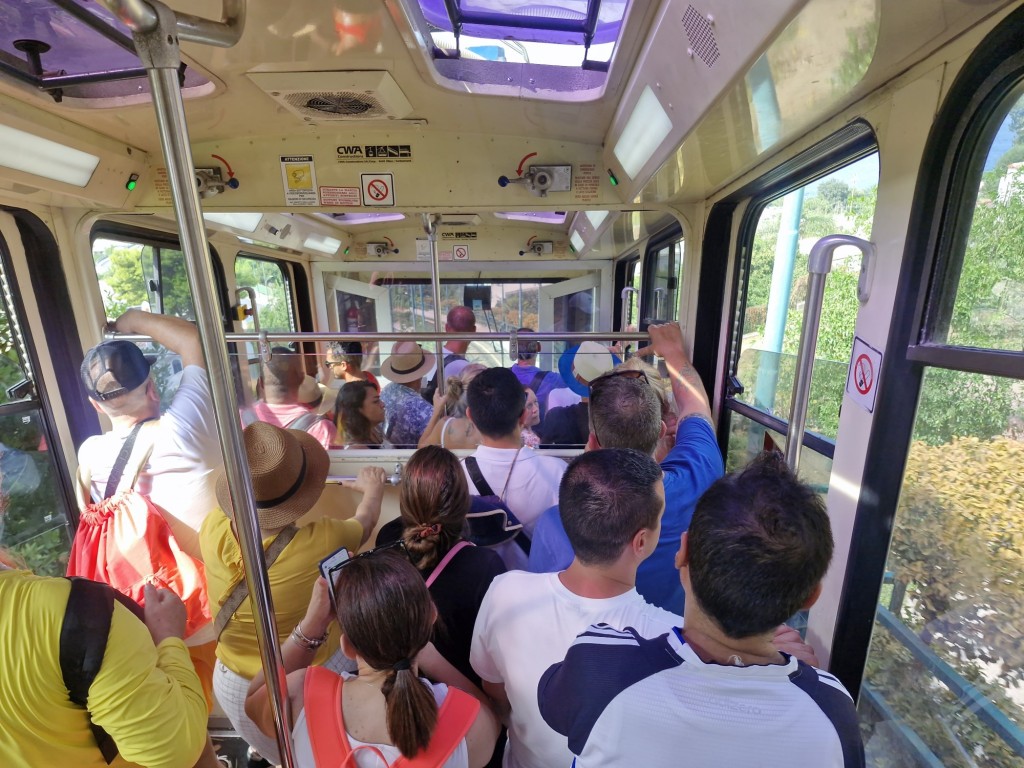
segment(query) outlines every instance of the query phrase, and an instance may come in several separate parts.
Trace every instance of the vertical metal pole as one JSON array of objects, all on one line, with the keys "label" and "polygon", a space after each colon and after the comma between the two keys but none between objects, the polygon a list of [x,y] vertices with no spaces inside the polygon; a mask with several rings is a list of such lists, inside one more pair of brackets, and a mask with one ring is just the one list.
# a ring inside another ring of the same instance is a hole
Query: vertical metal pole
[{"label": "vertical metal pole", "polygon": [[794,474],[798,473],[802,443],[806,428],[807,407],[812,376],[826,278],[832,267],[832,260],[835,249],[842,245],[854,245],[862,251],[865,263],[869,262],[874,252],[874,247],[871,243],[850,235],[828,235],[817,241],[812,248],[808,260],[809,280],[807,290],[794,385],[791,403],[789,426],[785,455],[787,463]]},{"label": "vertical metal pole", "polygon": [[159,20],[154,30],[134,32],[139,55],[148,72],[160,139],[166,161],[185,262],[190,283],[228,482],[248,588],[253,603],[257,637],[273,712],[283,766],[293,768],[294,762],[291,740],[291,718],[283,663],[274,620],[272,602],[253,494],[248,479],[249,475],[237,406],[232,388],[227,385],[231,378],[225,339],[218,305],[210,253],[205,235],[178,78],[180,60],[175,14],[161,3],[152,3]]},{"label": "vertical metal pole", "polygon": [[[435,333],[441,333],[443,329],[441,322],[441,296],[439,274],[439,258],[437,238],[437,225],[440,220],[440,216],[436,214],[423,214],[423,224],[431,247],[431,266],[434,309],[434,327]],[[435,342],[437,358],[437,365],[436,378],[442,396],[445,392],[444,361],[443,342],[439,340]]]}]

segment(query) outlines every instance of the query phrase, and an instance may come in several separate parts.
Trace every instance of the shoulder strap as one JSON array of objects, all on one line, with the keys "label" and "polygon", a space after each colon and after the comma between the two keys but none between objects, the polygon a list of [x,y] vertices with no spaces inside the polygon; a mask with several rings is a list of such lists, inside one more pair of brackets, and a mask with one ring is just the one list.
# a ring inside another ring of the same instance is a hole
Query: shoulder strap
[{"label": "shoulder strap", "polygon": [[456,417],[448,417],[445,421],[442,428],[440,447],[445,448],[445,437],[449,427],[451,423]]},{"label": "shoulder strap", "polygon": [[304,685],[303,706],[306,717],[307,729],[316,768],[327,768],[345,764],[353,751],[345,730],[341,704],[341,691],[343,680],[341,676],[320,666],[307,667]]},{"label": "shoulder strap", "polygon": [[426,586],[428,590],[444,569],[459,551],[464,548],[470,546],[475,546],[472,542],[462,540],[452,547],[444,557],[432,571],[430,575],[426,580]]},{"label": "shoulder strap", "polygon": [[472,456],[468,456],[464,460],[465,465],[479,495],[486,496],[495,496],[493,491],[482,474],[476,459]]},{"label": "shoulder strap", "polygon": [[[215,619],[214,628],[218,639],[237,610],[248,596],[248,587],[244,576],[241,581],[237,583],[219,610]],[[284,549],[298,532],[298,528],[293,524],[281,530],[265,551],[265,563],[268,571]]]},{"label": "shoulder strap", "polygon": [[124,442],[115,460],[108,478],[103,497],[104,499],[109,498],[114,495],[119,484],[129,457],[134,447],[136,440],[144,422],[138,422],[133,428]]},{"label": "shoulder strap", "polygon": [[[100,670],[107,644],[114,607],[114,590],[106,585],[80,578],[73,578],[60,633],[59,650],[61,673],[71,701],[83,707],[87,707],[88,693],[92,683]],[[105,762],[109,765],[119,753],[111,737],[100,727],[92,723],[90,717],[90,726]]]},{"label": "shoulder strap", "polygon": [[323,418],[323,417],[314,412],[308,412],[297,417],[283,427],[285,429],[292,429],[302,431],[306,431]]},{"label": "shoulder strap", "polygon": [[439,709],[437,723],[429,744],[411,759],[401,758],[394,763],[395,768],[441,768],[465,737],[475,721],[481,705],[477,699],[458,689],[449,686],[447,694]]},{"label": "shoulder strap", "polygon": [[538,371],[534,376],[528,386],[534,393],[536,395],[545,378],[547,377],[548,373],[547,371]]}]

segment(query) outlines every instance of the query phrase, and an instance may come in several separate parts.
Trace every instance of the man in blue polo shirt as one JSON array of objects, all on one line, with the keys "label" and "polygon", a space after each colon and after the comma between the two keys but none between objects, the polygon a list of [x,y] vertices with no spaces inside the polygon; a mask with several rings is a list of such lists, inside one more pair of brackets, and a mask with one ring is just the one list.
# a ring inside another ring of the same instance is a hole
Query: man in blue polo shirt
[{"label": "man in blue polo shirt", "polygon": [[[681,534],[688,529],[697,500],[725,471],[713,428],[709,403],[699,376],[686,355],[679,325],[670,323],[648,327],[652,345],[639,353],[652,351],[665,359],[678,412],[678,425],[675,445],[661,463],[664,476],[666,507],[656,550],[639,566],[636,589],[648,602],[678,615],[683,611],[684,593],[677,577],[674,562]],[[661,419],[660,401],[645,377],[639,371],[617,371],[590,382],[590,432],[586,450],[602,448],[632,448],[653,456],[666,428]],[[529,567],[532,572],[550,572],[564,570],[572,562],[573,552],[556,506],[539,517],[533,536]]]}]

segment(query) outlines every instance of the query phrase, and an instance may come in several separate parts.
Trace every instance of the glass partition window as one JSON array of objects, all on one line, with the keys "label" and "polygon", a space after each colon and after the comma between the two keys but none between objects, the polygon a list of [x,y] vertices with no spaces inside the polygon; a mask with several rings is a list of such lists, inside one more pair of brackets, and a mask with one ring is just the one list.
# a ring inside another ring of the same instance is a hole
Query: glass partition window
[{"label": "glass partition window", "polygon": [[1024,347],[1024,260],[1019,257],[1024,239],[1024,98],[1018,96],[1008,101],[1010,108],[998,126],[984,162],[981,184],[976,198],[968,201],[965,215],[970,223],[958,280],[950,282],[938,339],[951,345],[1021,351]]},{"label": "glass partition window", "polygon": [[[811,247],[823,236],[838,233],[851,234],[870,240],[878,177],[878,156],[873,154],[768,203],[761,212],[750,248],[739,360],[734,372],[745,389],[736,398],[769,414],[788,420],[808,277],[807,266]],[[807,429],[835,438],[858,310],[857,287],[861,260],[859,251],[851,247],[836,250],[832,270],[827,278],[807,415]]]}]

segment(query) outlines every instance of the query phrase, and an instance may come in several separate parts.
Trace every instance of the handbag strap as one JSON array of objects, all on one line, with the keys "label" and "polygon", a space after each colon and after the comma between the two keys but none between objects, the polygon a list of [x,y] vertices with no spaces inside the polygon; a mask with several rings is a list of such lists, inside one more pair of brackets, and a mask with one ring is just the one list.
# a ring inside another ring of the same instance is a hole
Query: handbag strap
[{"label": "handbag strap", "polygon": [[[241,604],[248,596],[248,586],[245,578],[236,584],[218,612],[215,620],[214,629],[218,639]],[[298,528],[292,524],[281,530],[265,551],[265,563],[268,571],[288,544],[298,532]]]},{"label": "handbag strap", "polygon": [[462,540],[452,547],[440,562],[435,567],[426,581],[426,586],[428,590],[444,569],[459,551],[465,547],[474,546],[472,542]]},{"label": "handbag strap", "polygon": [[468,456],[464,460],[465,465],[470,476],[478,492],[478,495],[485,496],[494,496],[495,494],[483,476],[476,459],[472,456]]},{"label": "handbag strap", "polygon": [[502,492],[499,498],[504,502],[506,497],[507,490],[512,476],[513,471],[519,456],[522,449],[521,445],[517,450],[510,467]]}]

